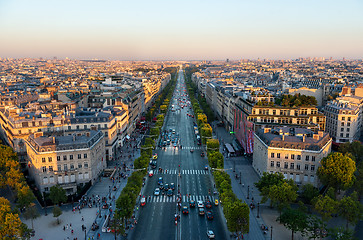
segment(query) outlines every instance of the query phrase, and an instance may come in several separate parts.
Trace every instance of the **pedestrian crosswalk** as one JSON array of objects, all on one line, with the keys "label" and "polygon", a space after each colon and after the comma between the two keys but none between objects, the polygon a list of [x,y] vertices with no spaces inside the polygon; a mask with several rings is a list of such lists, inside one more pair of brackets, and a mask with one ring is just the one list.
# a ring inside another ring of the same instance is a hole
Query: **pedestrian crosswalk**
[{"label": "pedestrian crosswalk", "polygon": [[[175,195],[171,196],[161,195],[157,196],[153,196],[149,195],[151,196],[146,196],[146,202],[154,202],[158,203],[173,202],[177,202],[177,199]],[[192,195],[187,195],[189,196],[183,195],[182,200],[182,202],[189,202],[192,200],[196,202],[199,201],[204,201],[208,200],[212,202],[216,201],[214,196]]]},{"label": "pedestrian crosswalk", "polygon": [[180,149],[179,147],[175,147],[171,145],[170,146],[162,147],[156,147],[156,149],[165,149],[163,148],[171,149],[178,148],[179,150],[185,150],[183,149],[190,150],[201,150],[204,148],[200,147],[186,146],[182,146],[182,148]]},{"label": "pedestrian crosswalk", "polygon": [[[207,174],[210,172],[207,170],[181,170],[181,174],[186,175],[190,174],[191,175],[200,175]],[[163,174],[179,174],[179,171],[175,169],[173,170],[168,169],[164,169],[162,173]],[[156,172],[158,173],[154,173],[156,174],[160,174],[160,172]]]}]

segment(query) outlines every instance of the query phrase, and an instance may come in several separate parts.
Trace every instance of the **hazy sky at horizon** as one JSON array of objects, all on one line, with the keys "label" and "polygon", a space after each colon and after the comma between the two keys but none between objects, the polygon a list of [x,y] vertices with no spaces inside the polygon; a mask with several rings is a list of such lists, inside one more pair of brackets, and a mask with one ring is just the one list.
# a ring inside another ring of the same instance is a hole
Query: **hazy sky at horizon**
[{"label": "hazy sky at horizon", "polygon": [[0,0],[0,57],[51,57],[79,59],[152,60],[231,59],[263,58],[274,59],[286,59],[304,57],[363,58],[363,0],[307,0],[303,1],[293,0],[193,0],[176,1],[170,0],[145,0],[123,1],[106,0],[100,1],[86,0]]}]

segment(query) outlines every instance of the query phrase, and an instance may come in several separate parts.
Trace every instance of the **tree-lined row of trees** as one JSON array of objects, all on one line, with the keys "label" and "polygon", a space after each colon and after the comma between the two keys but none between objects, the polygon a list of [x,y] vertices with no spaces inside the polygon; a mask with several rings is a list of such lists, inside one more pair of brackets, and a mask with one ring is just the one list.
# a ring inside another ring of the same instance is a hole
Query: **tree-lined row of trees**
[{"label": "tree-lined row of trees", "polygon": [[177,68],[172,68],[172,79],[164,89],[146,115],[147,120],[151,121],[154,117],[156,113],[159,109],[161,113],[156,116],[157,119],[154,126],[149,131],[149,137],[145,138],[144,143],[140,148],[141,156],[134,161],[134,166],[135,170],[128,179],[126,186],[123,189],[120,195],[116,201],[116,210],[112,220],[111,221],[111,227],[115,234],[115,240],[118,234],[124,234],[127,219],[132,217],[135,205],[142,188],[143,180],[147,172],[147,168],[151,157],[152,157],[152,151],[155,147],[155,141],[159,135],[164,122],[165,114],[169,105],[176,83],[176,78]]},{"label": "tree-lined row of trees", "polygon": [[199,131],[202,139],[203,144],[206,144],[207,150],[207,154],[209,165],[212,168],[216,186],[219,192],[220,203],[223,205],[223,211],[226,218],[229,231],[237,233],[241,240],[243,233],[249,233],[249,209],[248,205],[237,198],[232,189],[230,176],[224,172],[224,157],[219,151],[220,147],[218,139],[212,139],[212,128],[207,120],[214,121],[214,115],[210,107],[206,102],[205,99],[198,95],[198,99],[195,99],[196,86],[191,81],[191,74],[197,70],[193,68],[187,68],[185,71],[185,76],[189,94],[198,126]]}]

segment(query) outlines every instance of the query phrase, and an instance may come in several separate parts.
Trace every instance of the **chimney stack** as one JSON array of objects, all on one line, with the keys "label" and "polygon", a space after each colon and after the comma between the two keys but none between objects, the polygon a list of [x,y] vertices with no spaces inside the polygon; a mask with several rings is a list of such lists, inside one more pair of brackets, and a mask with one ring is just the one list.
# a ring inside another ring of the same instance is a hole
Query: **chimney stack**
[{"label": "chimney stack", "polygon": [[53,142],[55,145],[56,141],[56,140],[54,136],[53,137]]},{"label": "chimney stack", "polygon": [[306,136],[304,134],[303,137],[303,142],[305,142],[306,138],[305,140]]}]

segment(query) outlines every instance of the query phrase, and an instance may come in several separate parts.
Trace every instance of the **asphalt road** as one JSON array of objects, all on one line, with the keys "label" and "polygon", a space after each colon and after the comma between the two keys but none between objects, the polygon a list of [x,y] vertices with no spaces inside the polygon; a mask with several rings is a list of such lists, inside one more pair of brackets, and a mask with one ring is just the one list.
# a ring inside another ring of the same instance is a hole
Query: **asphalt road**
[{"label": "asphalt road", "polygon": [[[216,239],[229,239],[225,226],[225,220],[220,206],[214,206],[214,200],[218,199],[218,195],[213,195],[214,190],[210,171],[204,169],[208,163],[206,158],[201,157],[202,147],[197,142],[193,126],[195,119],[186,114],[193,114],[191,109],[189,108],[190,104],[182,109],[181,106],[189,103],[182,103],[183,99],[189,100],[185,86],[182,69],[179,73],[177,85],[171,102],[174,106],[174,110],[167,113],[164,130],[175,129],[176,133],[173,135],[179,135],[179,139],[178,146],[174,148],[173,143],[165,147],[158,147],[154,152],[158,154],[157,165],[154,176],[148,178],[143,194],[146,198],[146,205],[140,208],[139,218],[132,235],[132,239],[166,239],[187,240],[208,239],[207,234],[207,230],[212,230],[215,234]],[[205,211],[211,210],[214,216],[214,220],[208,220],[206,216],[199,216],[197,206],[193,208],[189,207],[190,198],[196,201],[210,199],[213,205],[211,209],[206,209],[204,206]],[[163,195],[155,196],[154,191],[158,186],[158,177],[162,177],[164,185],[174,183],[175,187],[174,194],[170,196]],[[181,206],[188,206],[189,214],[184,214],[178,209],[177,198],[180,190]],[[175,223],[175,214],[180,214],[180,219],[177,225]],[[159,167],[163,169],[162,173],[158,171]],[[194,152],[190,152],[191,148]]]}]

